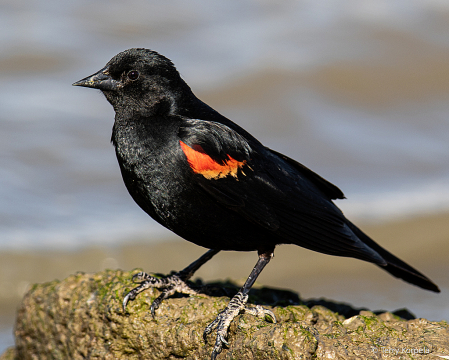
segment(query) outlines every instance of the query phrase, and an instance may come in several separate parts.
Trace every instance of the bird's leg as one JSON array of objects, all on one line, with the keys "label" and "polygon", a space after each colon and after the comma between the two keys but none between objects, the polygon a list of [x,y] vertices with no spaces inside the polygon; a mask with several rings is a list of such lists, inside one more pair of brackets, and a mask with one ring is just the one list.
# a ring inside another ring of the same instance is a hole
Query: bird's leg
[{"label": "bird's leg", "polygon": [[189,280],[198,269],[221,250],[210,249],[198,259],[184,269],[163,278],[158,278],[143,272],[133,275],[133,282],[140,282],[140,284],[129,292],[125,297],[123,301],[123,311],[126,312],[126,307],[129,301],[135,299],[138,294],[149,288],[158,287],[163,291],[160,296],[154,300],[151,306],[151,312],[154,318],[155,314],[155,310],[159,307],[163,300],[177,292],[185,294],[197,294],[198,292],[190,287],[186,282]]},{"label": "bird's leg", "polygon": [[211,358],[213,360],[222,350],[223,344],[228,345],[227,341],[226,341],[228,329],[233,319],[240,313],[247,313],[262,318],[269,317],[273,322],[277,322],[275,316],[270,310],[264,309],[261,305],[251,306],[251,307],[247,305],[248,295],[250,289],[261,272],[271,259],[273,255],[272,251],[267,252],[259,252],[259,258],[251,273],[241,289],[238,292],[230,301],[226,308],[220,312],[214,321],[208,325],[204,331],[203,336],[206,343],[207,341],[207,335],[211,333],[215,327],[217,330],[217,335]]}]

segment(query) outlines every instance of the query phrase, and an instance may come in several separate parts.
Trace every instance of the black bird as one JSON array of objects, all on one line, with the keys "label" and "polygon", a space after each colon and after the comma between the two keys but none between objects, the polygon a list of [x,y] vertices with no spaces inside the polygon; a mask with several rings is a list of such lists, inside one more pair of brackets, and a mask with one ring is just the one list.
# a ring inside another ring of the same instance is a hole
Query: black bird
[{"label": "black bird", "polygon": [[259,306],[247,307],[248,292],[259,274],[272,257],[276,244],[295,244],[321,253],[356,258],[373,263],[396,277],[427,290],[439,292],[438,287],[428,278],[381,247],[348,220],[334,204],[332,200],[345,198],[338,188],[298,162],[263,145],[249,133],[198,99],[183,80],[170,60],[154,51],[146,49],[130,49],[116,55],[97,73],[73,84],[101,90],[116,112],[112,138],[124,182],[131,196],[144,211],[164,226],[185,239],[210,250],[184,270],[160,280],[145,273],[140,273],[133,279],[141,281],[140,285],[128,293],[123,302],[123,307],[139,293],[150,287],[159,287],[163,291],[150,307],[153,315],[163,299],[177,292],[194,293],[186,282],[198,268],[222,250],[257,251],[259,258],[247,281],[226,307],[205,330],[204,339],[216,326],[217,334],[212,359],[220,353],[226,341],[228,327],[234,317],[243,311],[275,321],[273,313]]}]

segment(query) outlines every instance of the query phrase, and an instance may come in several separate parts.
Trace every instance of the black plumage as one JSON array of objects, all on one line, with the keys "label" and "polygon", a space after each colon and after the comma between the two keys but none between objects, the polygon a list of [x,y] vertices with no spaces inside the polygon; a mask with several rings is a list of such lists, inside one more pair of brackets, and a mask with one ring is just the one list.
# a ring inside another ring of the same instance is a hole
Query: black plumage
[{"label": "black plumage", "polygon": [[[171,61],[154,51],[143,49],[130,49],[115,56],[97,73],[74,84],[100,89],[114,108],[116,114],[112,137],[124,182],[129,192],[138,205],[157,221],[188,241],[213,250],[195,265],[195,269],[221,250],[258,251],[260,258],[253,275],[213,325],[217,325],[218,333],[212,357],[220,352],[229,323],[236,314],[237,307],[245,306],[245,295],[259,273],[271,257],[276,244],[294,244],[326,254],[351,257],[374,263],[394,276],[428,290],[439,292],[438,287],[429,279],[382,248],[344,217],[332,200],[345,198],[343,193],[335,186],[298,162],[266,147],[246,131],[198,99],[182,79]],[[145,288],[142,284],[125,298],[124,304]],[[168,286],[159,302],[174,291],[175,285]],[[189,275],[178,273],[180,280],[186,280],[195,272],[188,270]],[[157,306],[157,301],[152,308],[153,312]],[[206,334],[212,330],[208,326]]]}]

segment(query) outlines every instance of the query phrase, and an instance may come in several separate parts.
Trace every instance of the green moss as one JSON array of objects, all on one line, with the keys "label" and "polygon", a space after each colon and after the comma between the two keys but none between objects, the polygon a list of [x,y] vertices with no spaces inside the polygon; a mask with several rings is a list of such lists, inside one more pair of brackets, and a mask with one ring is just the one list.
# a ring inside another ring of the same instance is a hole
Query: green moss
[{"label": "green moss", "polygon": [[369,330],[374,330],[377,325],[379,324],[379,320],[377,317],[373,316],[367,316],[359,315],[360,317],[364,322]]},{"label": "green moss", "polygon": [[314,341],[316,340],[312,333],[311,333],[309,329],[301,325],[299,326],[300,332],[300,334],[304,336],[307,340],[308,341]]},{"label": "green moss", "polygon": [[[20,309],[16,327],[18,350],[23,358],[112,358],[121,360],[138,359],[210,358],[215,335],[209,335],[210,344],[205,345],[202,339],[203,328],[228,304],[228,297],[193,296],[189,298],[170,298],[164,301],[153,320],[150,313],[149,305],[159,294],[158,290],[149,289],[129,303],[127,316],[121,311],[121,303],[124,295],[130,288],[132,273],[108,270],[97,274],[76,274],[61,282],[56,281],[34,286],[24,299]],[[358,352],[360,358],[367,358],[372,355],[371,346],[397,346],[397,339],[411,346],[425,346],[439,352],[449,353],[448,337],[449,329],[447,322],[414,322],[408,327],[402,319],[383,322],[375,314],[365,313],[343,326],[342,317],[323,306],[316,306],[310,309],[303,305],[273,307],[278,323],[274,324],[247,314],[239,315],[231,324],[228,340],[230,345],[219,358],[248,359],[319,358],[317,351],[335,351],[343,359],[346,353]],[[269,289],[264,289],[259,299],[279,298],[279,290],[272,290],[277,296],[272,296]],[[348,330],[362,323],[355,331]]]}]

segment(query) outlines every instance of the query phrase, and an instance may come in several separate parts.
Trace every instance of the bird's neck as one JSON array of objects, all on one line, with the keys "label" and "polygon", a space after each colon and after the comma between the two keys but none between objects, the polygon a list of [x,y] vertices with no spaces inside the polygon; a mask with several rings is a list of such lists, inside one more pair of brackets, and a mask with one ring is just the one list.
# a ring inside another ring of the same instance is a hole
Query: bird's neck
[{"label": "bird's neck", "polygon": [[143,117],[136,114],[126,117],[121,114],[116,114],[111,140],[116,149],[117,156],[124,162],[131,163],[142,161],[144,157],[157,155],[173,142],[178,132],[180,121],[177,117],[169,116],[157,116]]}]

